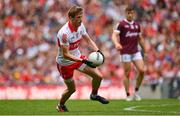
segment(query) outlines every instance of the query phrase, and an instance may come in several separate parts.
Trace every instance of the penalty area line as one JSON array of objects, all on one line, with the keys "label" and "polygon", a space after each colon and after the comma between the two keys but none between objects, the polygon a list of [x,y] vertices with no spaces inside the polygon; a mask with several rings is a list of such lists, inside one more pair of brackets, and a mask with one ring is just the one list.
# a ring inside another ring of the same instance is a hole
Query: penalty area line
[{"label": "penalty area line", "polygon": [[[148,110],[138,109],[136,108],[142,108],[147,106],[130,106],[132,107],[127,107],[122,110],[127,111],[136,111],[143,112],[156,113],[163,113],[164,111],[157,110],[157,111],[152,110]],[[158,107],[169,106],[178,105],[176,104],[165,104],[163,105],[148,105],[148,107]],[[174,111],[168,111],[168,113],[179,114],[180,114],[180,112]]]}]

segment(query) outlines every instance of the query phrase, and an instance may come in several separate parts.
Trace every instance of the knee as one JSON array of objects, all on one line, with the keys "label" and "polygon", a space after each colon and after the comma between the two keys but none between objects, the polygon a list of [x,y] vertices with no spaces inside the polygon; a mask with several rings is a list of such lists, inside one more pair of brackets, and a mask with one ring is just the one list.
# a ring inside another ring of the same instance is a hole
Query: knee
[{"label": "knee", "polygon": [[102,80],[103,76],[101,73],[99,75],[98,73],[95,77],[100,81]]},{"label": "knee", "polygon": [[73,94],[76,90],[77,89],[69,89],[69,91],[68,89],[69,93]]},{"label": "knee", "polygon": [[139,73],[144,74],[145,70],[145,68],[141,68],[143,69],[139,69]]},{"label": "knee", "polygon": [[130,71],[131,70],[124,70],[125,76],[128,77],[129,77]]},{"label": "knee", "polygon": [[102,76],[96,76],[96,79],[100,81],[102,80]]},{"label": "knee", "polygon": [[102,79],[102,77],[99,77],[100,82]]}]

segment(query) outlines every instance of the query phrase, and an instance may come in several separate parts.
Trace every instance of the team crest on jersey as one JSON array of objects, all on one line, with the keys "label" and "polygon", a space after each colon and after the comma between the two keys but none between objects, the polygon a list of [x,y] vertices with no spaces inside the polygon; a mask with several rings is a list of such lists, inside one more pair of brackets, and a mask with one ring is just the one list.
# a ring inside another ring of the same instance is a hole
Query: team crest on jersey
[{"label": "team crest on jersey", "polygon": [[83,32],[81,30],[80,32],[81,36]]},{"label": "team crest on jersey", "polygon": [[80,33],[76,33],[76,38],[78,38],[79,34]]},{"label": "team crest on jersey", "polygon": [[131,29],[134,29],[134,25],[131,25]]},{"label": "team crest on jersey", "polygon": [[125,25],[125,28],[129,28],[129,26],[127,25]]},{"label": "team crest on jersey", "polygon": [[75,38],[75,36],[73,36],[69,39],[72,40],[76,39]]},{"label": "team crest on jersey", "polygon": [[138,29],[138,27],[139,26],[135,25],[135,28]]},{"label": "team crest on jersey", "polygon": [[67,43],[67,34],[63,34],[62,37],[62,41],[63,43]]}]

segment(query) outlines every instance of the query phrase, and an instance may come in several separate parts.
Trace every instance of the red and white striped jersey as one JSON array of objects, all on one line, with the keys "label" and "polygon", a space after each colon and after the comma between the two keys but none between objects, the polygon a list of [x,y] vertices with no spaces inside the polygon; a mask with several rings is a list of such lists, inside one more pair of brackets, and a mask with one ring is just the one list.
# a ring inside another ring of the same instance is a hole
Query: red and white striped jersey
[{"label": "red and white striped jersey", "polygon": [[65,58],[64,59],[61,49],[61,47],[59,46],[63,45],[69,46],[69,50],[70,54],[74,55],[75,56],[80,58],[81,54],[78,48],[79,48],[80,40],[82,39],[82,35],[85,35],[87,33],[85,28],[82,22],[80,26],[79,26],[77,30],[73,30],[75,29],[73,28],[71,23],[69,22],[67,22],[58,32],[57,36],[57,40],[59,48],[58,49],[58,54],[56,58],[57,63],[61,65],[62,66],[67,66],[72,64],[76,62],[69,60]]}]

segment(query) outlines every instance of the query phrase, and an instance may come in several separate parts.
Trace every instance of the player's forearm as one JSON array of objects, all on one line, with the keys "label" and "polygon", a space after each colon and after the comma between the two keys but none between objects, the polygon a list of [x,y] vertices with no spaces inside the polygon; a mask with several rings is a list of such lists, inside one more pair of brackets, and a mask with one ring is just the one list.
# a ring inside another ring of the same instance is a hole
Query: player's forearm
[{"label": "player's forearm", "polygon": [[82,60],[82,59],[74,56],[68,53],[65,53],[63,54],[64,58],[68,59],[72,61],[81,62]]},{"label": "player's forearm", "polygon": [[98,51],[99,50],[94,41],[90,40],[89,42],[92,48],[96,51]]},{"label": "player's forearm", "polygon": [[94,41],[90,38],[88,34],[87,35],[83,35],[83,37],[86,41],[88,44],[89,45],[90,45],[92,49],[96,51],[99,50]]}]

